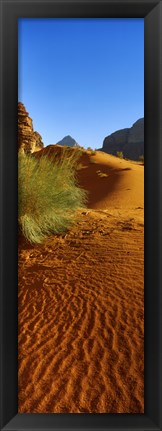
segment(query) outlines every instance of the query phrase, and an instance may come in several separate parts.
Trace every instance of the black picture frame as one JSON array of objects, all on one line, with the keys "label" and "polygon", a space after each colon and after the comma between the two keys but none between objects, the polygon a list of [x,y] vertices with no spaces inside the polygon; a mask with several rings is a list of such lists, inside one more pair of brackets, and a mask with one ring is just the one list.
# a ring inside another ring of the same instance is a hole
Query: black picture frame
[{"label": "black picture frame", "polygon": [[[161,329],[161,285],[162,277],[161,252],[162,238],[161,231],[162,210],[160,196],[162,181],[162,49],[162,1],[150,0],[117,0],[89,0],[73,1],[35,0],[31,1],[13,0],[1,0],[1,121],[1,143],[0,147],[1,173],[1,250],[1,382],[1,430],[77,430],[81,431],[94,430],[162,430],[161,408],[162,404],[162,383]],[[145,52],[144,56],[145,68],[144,126],[145,130],[145,292],[145,414],[18,414],[17,401],[18,386],[17,381],[17,271],[18,264],[17,243],[17,125],[18,51],[18,28],[17,21],[19,17],[100,17],[119,18],[123,17],[144,18],[145,36]]]}]

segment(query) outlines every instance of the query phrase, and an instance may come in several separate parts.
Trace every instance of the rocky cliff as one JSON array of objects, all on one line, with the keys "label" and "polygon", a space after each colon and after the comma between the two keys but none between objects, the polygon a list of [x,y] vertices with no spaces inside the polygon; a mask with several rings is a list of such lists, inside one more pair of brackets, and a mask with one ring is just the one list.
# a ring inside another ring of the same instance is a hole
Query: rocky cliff
[{"label": "rocky cliff", "polygon": [[33,124],[32,120],[29,116],[28,112],[27,112],[23,103],[19,102],[18,103],[18,151],[20,148],[23,152],[28,153],[32,153],[32,152],[41,150],[43,148],[44,144],[43,144],[41,135],[33,129]]},{"label": "rocky cliff", "polygon": [[132,127],[119,130],[106,137],[103,142],[103,147],[99,150],[110,154],[116,155],[117,151],[119,151],[123,153],[124,158],[127,158],[133,160],[139,160],[139,156],[144,155],[144,118],[142,118],[138,120],[132,125]]}]

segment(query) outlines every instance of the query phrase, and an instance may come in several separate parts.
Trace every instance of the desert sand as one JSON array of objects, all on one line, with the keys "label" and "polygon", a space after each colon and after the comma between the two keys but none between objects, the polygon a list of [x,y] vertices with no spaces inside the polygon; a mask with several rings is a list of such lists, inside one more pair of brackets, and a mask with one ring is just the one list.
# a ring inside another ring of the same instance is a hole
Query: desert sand
[{"label": "desert sand", "polygon": [[[98,151],[93,157],[90,153],[83,154],[77,173],[79,185],[89,191],[87,209],[78,211],[78,218],[75,225],[68,231],[61,235],[50,235],[42,245],[31,245],[23,238],[19,237],[18,326],[19,333],[18,350],[18,413],[144,413],[144,167],[136,162],[124,160]],[[42,151],[54,151],[51,147]]]}]

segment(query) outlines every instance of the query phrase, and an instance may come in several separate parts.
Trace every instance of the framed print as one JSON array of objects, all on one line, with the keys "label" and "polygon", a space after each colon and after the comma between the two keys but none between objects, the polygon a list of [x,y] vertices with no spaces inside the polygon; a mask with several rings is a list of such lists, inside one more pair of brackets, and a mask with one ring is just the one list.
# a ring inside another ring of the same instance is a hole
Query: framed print
[{"label": "framed print", "polygon": [[63,429],[93,430],[106,429],[161,430],[161,352],[160,348],[161,296],[160,288],[161,272],[161,135],[162,113],[161,109],[162,13],[162,1],[74,1],[16,1],[8,2],[1,0],[2,41],[1,72],[1,128],[2,132],[1,153],[2,185],[1,240],[1,314],[2,318],[1,345],[2,349],[1,430]]},{"label": "framed print", "polygon": [[[18,23],[18,95],[18,219],[19,223],[18,256],[18,413],[113,413],[144,414],[144,188],[144,19],[72,18],[29,19],[19,18]],[[123,128],[105,138],[102,147],[97,149],[97,141],[102,142],[103,133],[107,131],[107,117],[112,129],[129,121],[135,123],[129,128]],[[30,116],[25,106],[31,107],[32,118],[37,118],[36,132]],[[141,118],[133,121],[137,111]],[[40,68],[42,73],[38,76],[36,71]]]}]

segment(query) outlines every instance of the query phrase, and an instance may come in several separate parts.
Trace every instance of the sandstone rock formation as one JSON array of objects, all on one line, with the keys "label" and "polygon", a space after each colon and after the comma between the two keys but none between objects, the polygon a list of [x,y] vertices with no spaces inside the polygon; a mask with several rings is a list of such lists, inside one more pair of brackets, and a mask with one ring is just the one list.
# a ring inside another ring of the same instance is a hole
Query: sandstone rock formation
[{"label": "sandstone rock formation", "polygon": [[127,158],[133,160],[139,160],[140,156],[144,155],[144,118],[141,118],[135,122],[131,128],[127,128],[119,130],[106,137],[103,142],[103,147],[99,150],[110,154],[116,155],[117,151],[119,151],[123,153],[124,158]]},{"label": "sandstone rock formation", "polygon": [[68,135],[64,137],[61,141],[57,142],[57,145],[67,146],[74,147],[80,147],[78,143],[69,135]]},{"label": "sandstone rock formation", "polygon": [[42,141],[42,138],[40,134],[33,129],[33,124],[32,120],[29,116],[28,112],[27,112],[23,103],[19,102],[18,103],[18,151],[20,148],[23,152],[28,153],[33,153],[34,151],[38,151],[42,149],[44,145]]}]

